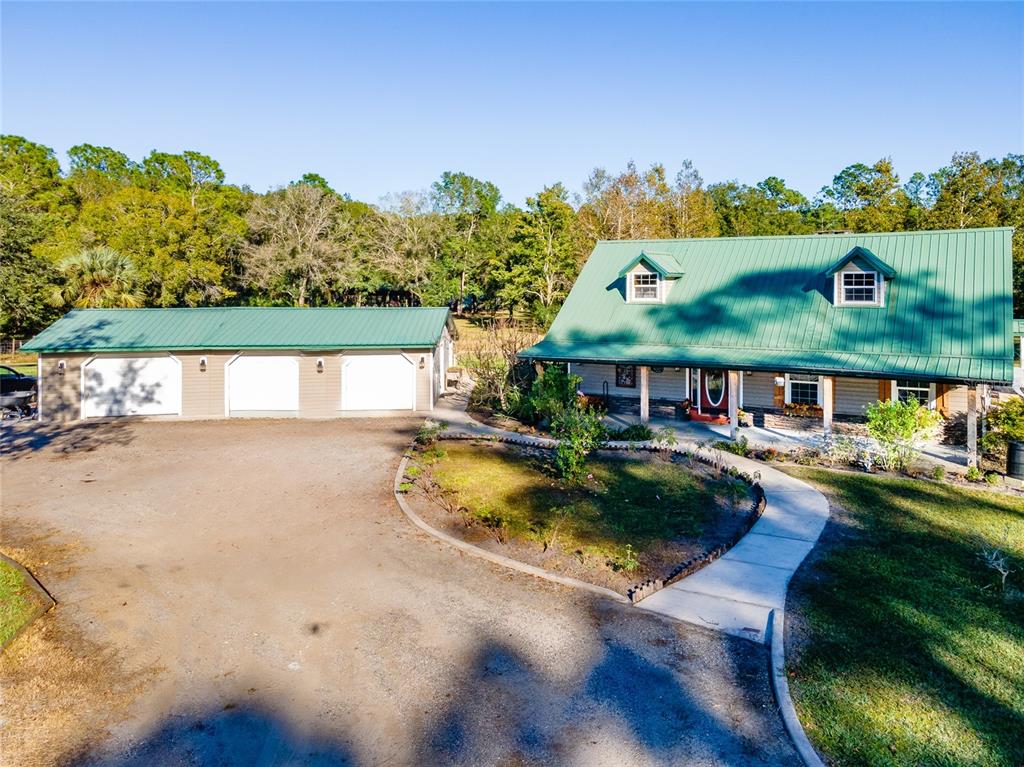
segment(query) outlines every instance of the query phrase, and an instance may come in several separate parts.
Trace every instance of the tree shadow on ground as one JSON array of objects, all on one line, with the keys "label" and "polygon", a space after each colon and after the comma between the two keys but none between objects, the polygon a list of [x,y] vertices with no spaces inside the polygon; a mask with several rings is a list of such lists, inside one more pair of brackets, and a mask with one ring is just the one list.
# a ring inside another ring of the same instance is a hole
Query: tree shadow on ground
[{"label": "tree shadow on ground", "polygon": [[255,767],[266,765],[292,765],[306,767],[346,767],[357,763],[351,751],[337,736],[330,737],[300,732],[275,713],[257,706],[228,706],[194,715],[172,717],[140,743],[123,753],[102,758],[79,752],[68,757],[62,763],[79,767],[218,767],[232,765]]},{"label": "tree shadow on ground", "polygon": [[[1024,700],[1024,680],[1011,658],[1024,646],[1024,602],[1003,597],[994,574],[980,560],[981,536],[997,542],[1004,525],[1020,531],[1024,512],[1017,498],[979,492],[966,499],[949,486],[906,480],[881,480],[863,475],[812,471],[808,477],[829,493],[834,512],[818,546],[798,572],[789,595],[790,614],[802,628],[789,649],[797,700],[805,699],[806,712],[822,746],[836,758],[871,764],[871,754],[884,755],[890,764],[1022,763],[1024,751],[1019,735],[1024,731],[1024,708],[1012,701]],[[940,717],[942,737],[919,730],[913,723],[931,715]],[[1017,573],[1024,571],[1024,559],[1008,550],[1009,565]],[[973,743],[983,744],[985,756],[978,762]]]},{"label": "tree shadow on ground", "polygon": [[59,454],[71,454],[92,451],[104,446],[115,445],[122,446],[130,444],[134,438],[133,420],[121,418],[81,421],[66,424],[54,423],[40,423],[36,421],[19,421],[0,427],[0,455],[12,461],[49,449]]}]

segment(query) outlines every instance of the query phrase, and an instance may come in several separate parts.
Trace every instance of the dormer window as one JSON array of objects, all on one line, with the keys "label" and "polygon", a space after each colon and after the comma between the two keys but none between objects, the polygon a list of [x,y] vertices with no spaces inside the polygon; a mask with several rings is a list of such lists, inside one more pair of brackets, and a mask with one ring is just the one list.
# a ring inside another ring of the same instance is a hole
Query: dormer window
[{"label": "dormer window", "polygon": [[877,272],[842,272],[840,275],[842,280],[841,287],[841,302],[845,304],[879,304]]},{"label": "dormer window", "polygon": [[895,278],[895,271],[867,248],[860,246],[856,246],[827,269],[825,274],[834,279],[834,304],[838,306],[851,306],[884,307],[887,282]]},{"label": "dormer window", "polygon": [[660,300],[660,280],[658,274],[649,272],[634,272],[631,276],[632,286],[632,293],[631,300],[639,302],[649,301],[656,302]]},{"label": "dormer window", "polygon": [[664,303],[671,292],[672,288],[683,275],[682,267],[672,255],[661,253],[650,253],[642,251],[620,270],[619,277],[623,280],[621,289],[627,303]]}]

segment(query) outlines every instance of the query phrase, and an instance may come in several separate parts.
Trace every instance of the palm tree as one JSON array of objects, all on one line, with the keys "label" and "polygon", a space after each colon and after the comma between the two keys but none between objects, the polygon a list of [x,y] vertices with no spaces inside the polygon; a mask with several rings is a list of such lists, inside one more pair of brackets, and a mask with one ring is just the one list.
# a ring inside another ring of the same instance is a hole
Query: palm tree
[{"label": "palm tree", "polygon": [[72,306],[76,308],[137,308],[143,304],[144,297],[137,284],[137,274],[134,264],[129,258],[106,246],[101,246],[83,250],[62,260],[58,266],[65,279],[64,285],[54,288],[50,302],[57,306]]}]

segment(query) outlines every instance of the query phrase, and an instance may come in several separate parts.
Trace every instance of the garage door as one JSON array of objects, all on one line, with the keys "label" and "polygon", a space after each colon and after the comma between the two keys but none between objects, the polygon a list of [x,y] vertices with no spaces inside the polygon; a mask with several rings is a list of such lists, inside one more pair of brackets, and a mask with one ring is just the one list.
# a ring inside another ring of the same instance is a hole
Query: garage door
[{"label": "garage door", "polygon": [[362,355],[345,357],[342,366],[342,410],[413,410],[414,396],[415,371],[413,363],[402,354],[384,355]]},{"label": "garage door", "polygon": [[294,356],[276,356],[242,355],[232,360],[227,367],[228,408],[230,412],[258,411],[262,412],[299,411],[299,359]]},{"label": "garage door", "polygon": [[95,358],[83,366],[82,395],[83,418],[132,415],[176,415],[180,413],[181,399],[181,365],[177,359],[165,355],[147,357]]}]

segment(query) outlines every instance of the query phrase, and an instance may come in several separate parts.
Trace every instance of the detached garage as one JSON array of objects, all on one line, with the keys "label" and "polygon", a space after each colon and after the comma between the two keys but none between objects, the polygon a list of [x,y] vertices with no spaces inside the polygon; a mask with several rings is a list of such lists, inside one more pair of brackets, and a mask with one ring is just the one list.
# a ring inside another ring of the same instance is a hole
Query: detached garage
[{"label": "detached garage", "polygon": [[39,412],[41,420],[68,420],[118,416],[156,416],[194,418],[239,417],[335,417],[361,414],[430,411],[445,388],[445,372],[454,362],[454,328],[447,308],[232,308],[73,310],[22,347],[39,354]]}]

